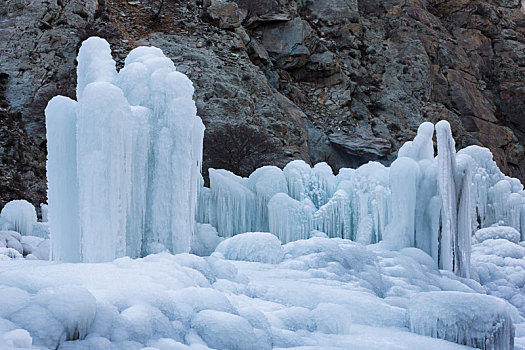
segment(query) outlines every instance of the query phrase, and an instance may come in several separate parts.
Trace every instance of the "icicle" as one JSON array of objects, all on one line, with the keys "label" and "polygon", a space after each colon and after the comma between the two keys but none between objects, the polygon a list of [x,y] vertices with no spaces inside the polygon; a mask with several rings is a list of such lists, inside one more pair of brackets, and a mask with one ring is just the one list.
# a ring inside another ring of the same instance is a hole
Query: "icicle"
[{"label": "icicle", "polygon": [[248,182],[230,172],[223,170],[209,169],[211,193],[216,206],[217,229],[220,237],[230,237],[240,233],[253,232],[255,228],[257,207],[256,194],[243,184]]},{"label": "icicle", "polygon": [[329,201],[329,202],[322,206],[313,216],[313,229],[326,233],[329,238],[342,238],[349,239],[351,234],[350,220],[351,216],[350,209],[350,202],[348,194],[343,190],[338,190]]}]

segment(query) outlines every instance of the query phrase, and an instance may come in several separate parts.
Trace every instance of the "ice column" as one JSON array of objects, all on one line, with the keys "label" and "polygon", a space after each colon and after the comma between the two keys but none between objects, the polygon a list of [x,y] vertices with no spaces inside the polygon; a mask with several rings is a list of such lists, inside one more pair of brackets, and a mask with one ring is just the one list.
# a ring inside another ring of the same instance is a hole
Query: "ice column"
[{"label": "ice column", "polygon": [[471,172],[473,160],[469,155],[457,155],[457,189],[458,197],[457,201],[458,205],[457,220],[457,236],[455,240],[454,253],[454,270],[458,276],[468,278],[470,277],[471,235],[472,237],[471,214],[471,185],[472,179]]},{"label": "ice column", "polygon": [[67,262],[81,262],[81,239],[79,218],[76,141],[76,108],[77,102],[62,96],[56,96],[48,104],[45,110],[46,120],[46,132],[48,156],[47,163],[48,199],[48,215],[51,238],[51,260]]},{"label": "ice column", "polygon": [[456,157],[455,145],[448,122],[440,121],[436,126],[438,146],[438,181],[443,205],[442,216],[442,226],[440,246],[441,255],[440,260],[441,268],[453,271],[458,275],[464,277],[469,276],[472,227],[471,190],[472,177],[471,172],[474,161],[470,156],[463,154]]},{"label": "ice column", "polygon": [[455,143],[452,137],[449,122],[442,120],[436,124],[436,133],[438,145],[438,153],[437,157],[438,163],[438,180],[443,206],[440,259],[440,267],[453,272],[453,250],[456,243],[455,241],[457,226],[457,199],[455,175],[456,173],[456,158]]},{"label": "ice column", "polygon": [[175,253],[188,251],[194,228],[197,196],[201,169],[204,126],[196,113],[192,83],[185,75],[176,71],[172,61],[163,55],[161,49],[140,47],[130,52],[121,71],[117,73],[108,43],[103,39],[92,37],[83,43],[78,56],[78,78],[77,93],[78,103],[61,97],[52,100],[46,111],[49,152],[48,170],[49,178],[49,196],[53,257],[58,260],[95,262],[107,261],[126,254],[136,257],[166,249]]},{"label": "ice column", "polygon": [[416,200],[416,196],[417,182],[419,167],[416,161],[410,158],[402,157],[392,163],[390,171],[390,184],[392,193],[391,197],[392,205],[392,216],[386,229],[384,239],[390,249],[399,249],[405,247],[414,247]]},{"label": "ice column", "polygon": [[[131,110],[120,88],[106,82],[93,82],[86,86],[78,103],[77,114],[77,170],[79,185],[79,203],[83,261],[88,262],[110,261],[126,254],[126,217],[131,189],[132,129]],[[79,55],[82,55],[82,48]]]}]

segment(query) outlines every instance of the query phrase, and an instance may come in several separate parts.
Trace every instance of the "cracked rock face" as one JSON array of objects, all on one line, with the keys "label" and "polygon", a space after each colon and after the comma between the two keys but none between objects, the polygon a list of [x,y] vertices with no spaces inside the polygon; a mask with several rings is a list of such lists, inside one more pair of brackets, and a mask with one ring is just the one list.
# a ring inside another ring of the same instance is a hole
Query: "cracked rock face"
[{"label": "cracked rock face", "polygon": [[[276,147],[258,165],[273,163],[281,166],[296,158],[311,162],[326,161],[335,168],[359,165],[370,160],[390,162],[403,142],[413,137],[420,122],[447,119],[451,124],[459,147],[476,144],[490,148],[503,171],[524,180],[525,176],[525,38],[525,19],[519,0],[197,0],[165,3],[157,18],[158,2],[151,0],[132,1],[13,0],[0,3],[0,73],[3,79],[2,111],[18,118],[16,122],[2,123],[0,131],[0,157],[3,169],[11,166],[4,154],[14,154],[13,145],[3,146],[2,139],[24,138],[26,164],[24,180],[33,184],[27,198],[36,203],[45,200],[45,136],[43,110],[48,100],[57,93],[75,98],[75,56],[81,41],[92,34],[109,40],[118,65],[129,50],[140,45],[159,46],[194,83],[198,110],[207,127],[207,136],[217,132],[224,123],[234,125],[246,124],[263,132]],[[0,173],[0,181],[5,187],[1,202],[16,196],[8,190],[17,180]],[[214,147],[206,147],[204,170],[214,166]]]}]

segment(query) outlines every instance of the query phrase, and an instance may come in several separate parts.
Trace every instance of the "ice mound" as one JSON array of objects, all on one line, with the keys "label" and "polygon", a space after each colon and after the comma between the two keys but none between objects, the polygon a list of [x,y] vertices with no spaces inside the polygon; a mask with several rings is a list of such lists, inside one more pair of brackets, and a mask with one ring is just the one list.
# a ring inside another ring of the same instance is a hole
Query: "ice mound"
[{"label": "ice mound", "polygon": [[22,237],[19,232],[13,231],[0,231],[0,248],[10,248],[16,250],[18,253],[23,254],[23,247],[21,242],[22,238]]},{"label": "ice mound", "polygon": [[195,232],[192,238],[191,247],[190,253],[200,256],[207,256],[212,254],[215,250],[218,245],[224,238],[219,237],[217,231],[214,227],[209,224],[196,224]]},{"label": "ice mound", "polygon": [[88,333],[90,327],[95,317],[96,307],[96,301],[93,295],[84,288],[73,286],[61,286],[63,287],[41,289],[34,297],[29,297],[26,293],[15,288],[0,290],[0,294],[7,294],[8,298],[18,300],[5,317],[20,327],[27,330],[32,334],[34,344],[51,348],[56,348],[63,342],[70,340],[84,339]]},{"label": "ice mound", "polygon": [[328,303],[320,303],[312,312],[312,316],[315,321],[317,330],[324,333],[333,334],[350,334],[351,330],[352,320],[351,311],[347,306],[343,305]]},{"label": "ice mound", "polygon": [[488,239],[505,239],[517,244],[520,240],[520,233],[515,228],[506,226],[496,226],[494,227],[489,227],[478,230],[475,234],[475,240],[480,243]]},{"label": "ice mound", "polygon": [[408,310],[408,314],[411,331],[419,334],[447,340],[460,344],[482,349],[498,349],[505,350],[514,348],[514,328],[511,314],[516,311],[504,301],[496,297],[478,294],[455,292],[429,292],[419,294],[411,299]]},{"label": "ice mound", "polygon": [[32,349],[32,339],[30,335],[26,330],[20,329],[15,329],[0,336],[0,348],[5,350],[18,349]]},{"label": "ice mound", "polygon": [[271,342],[267,339],[258,337],[253,328],[247,320],[239,316],[219,311],[209,310],[203,310],[196,315],[192,320],[191,325],[202,339],[212,348],[219,349],[256,350],[272,349]]},{"label": "ice mound", "polygon": [[275,264],[280,262],[283,257],[283,249],[280,240],[274,235],[270,233],[258,232],[252,232],[248,233],[240,234],[225,240],[218,245],[215,251],[222,254],[226,260],[239,260]]},{"label": "ice mound", "polygon": [[11,229],[18,232],[23,235],[31,235],[33,226],[37,221],[37,217],[35,208],[32,204],[25,200],[14,200],[6,204],[0,213],[0,217],[1,217],[7,221],[12,225]]}]

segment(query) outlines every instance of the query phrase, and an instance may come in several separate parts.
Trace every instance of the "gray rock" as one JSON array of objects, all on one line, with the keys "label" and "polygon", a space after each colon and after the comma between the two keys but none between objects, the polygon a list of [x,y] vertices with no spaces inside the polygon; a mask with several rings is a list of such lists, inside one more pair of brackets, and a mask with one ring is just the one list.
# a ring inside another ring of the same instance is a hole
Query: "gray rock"
[{"label": "gray rock", "polygon": [[301,67],[305,65],[310,55],[315,51],[317,44],[317,38],[310,28],[309,24],[298,17],[288,22],[266,25],[256,29],[256,33],[262,37],[261,42],[263,46],[269,54],[275,66],[282,69],[289,70],[293,70]]},{"label": "gray rock", "polygon": [[206,10],[208,15],[214,20],[218,22],[220,28],[227,29],[235,28],[240,27],[241,22],[243,18],[240,12],[236,3],[234,2],[223,0],[212,0],[210,6]]}]

